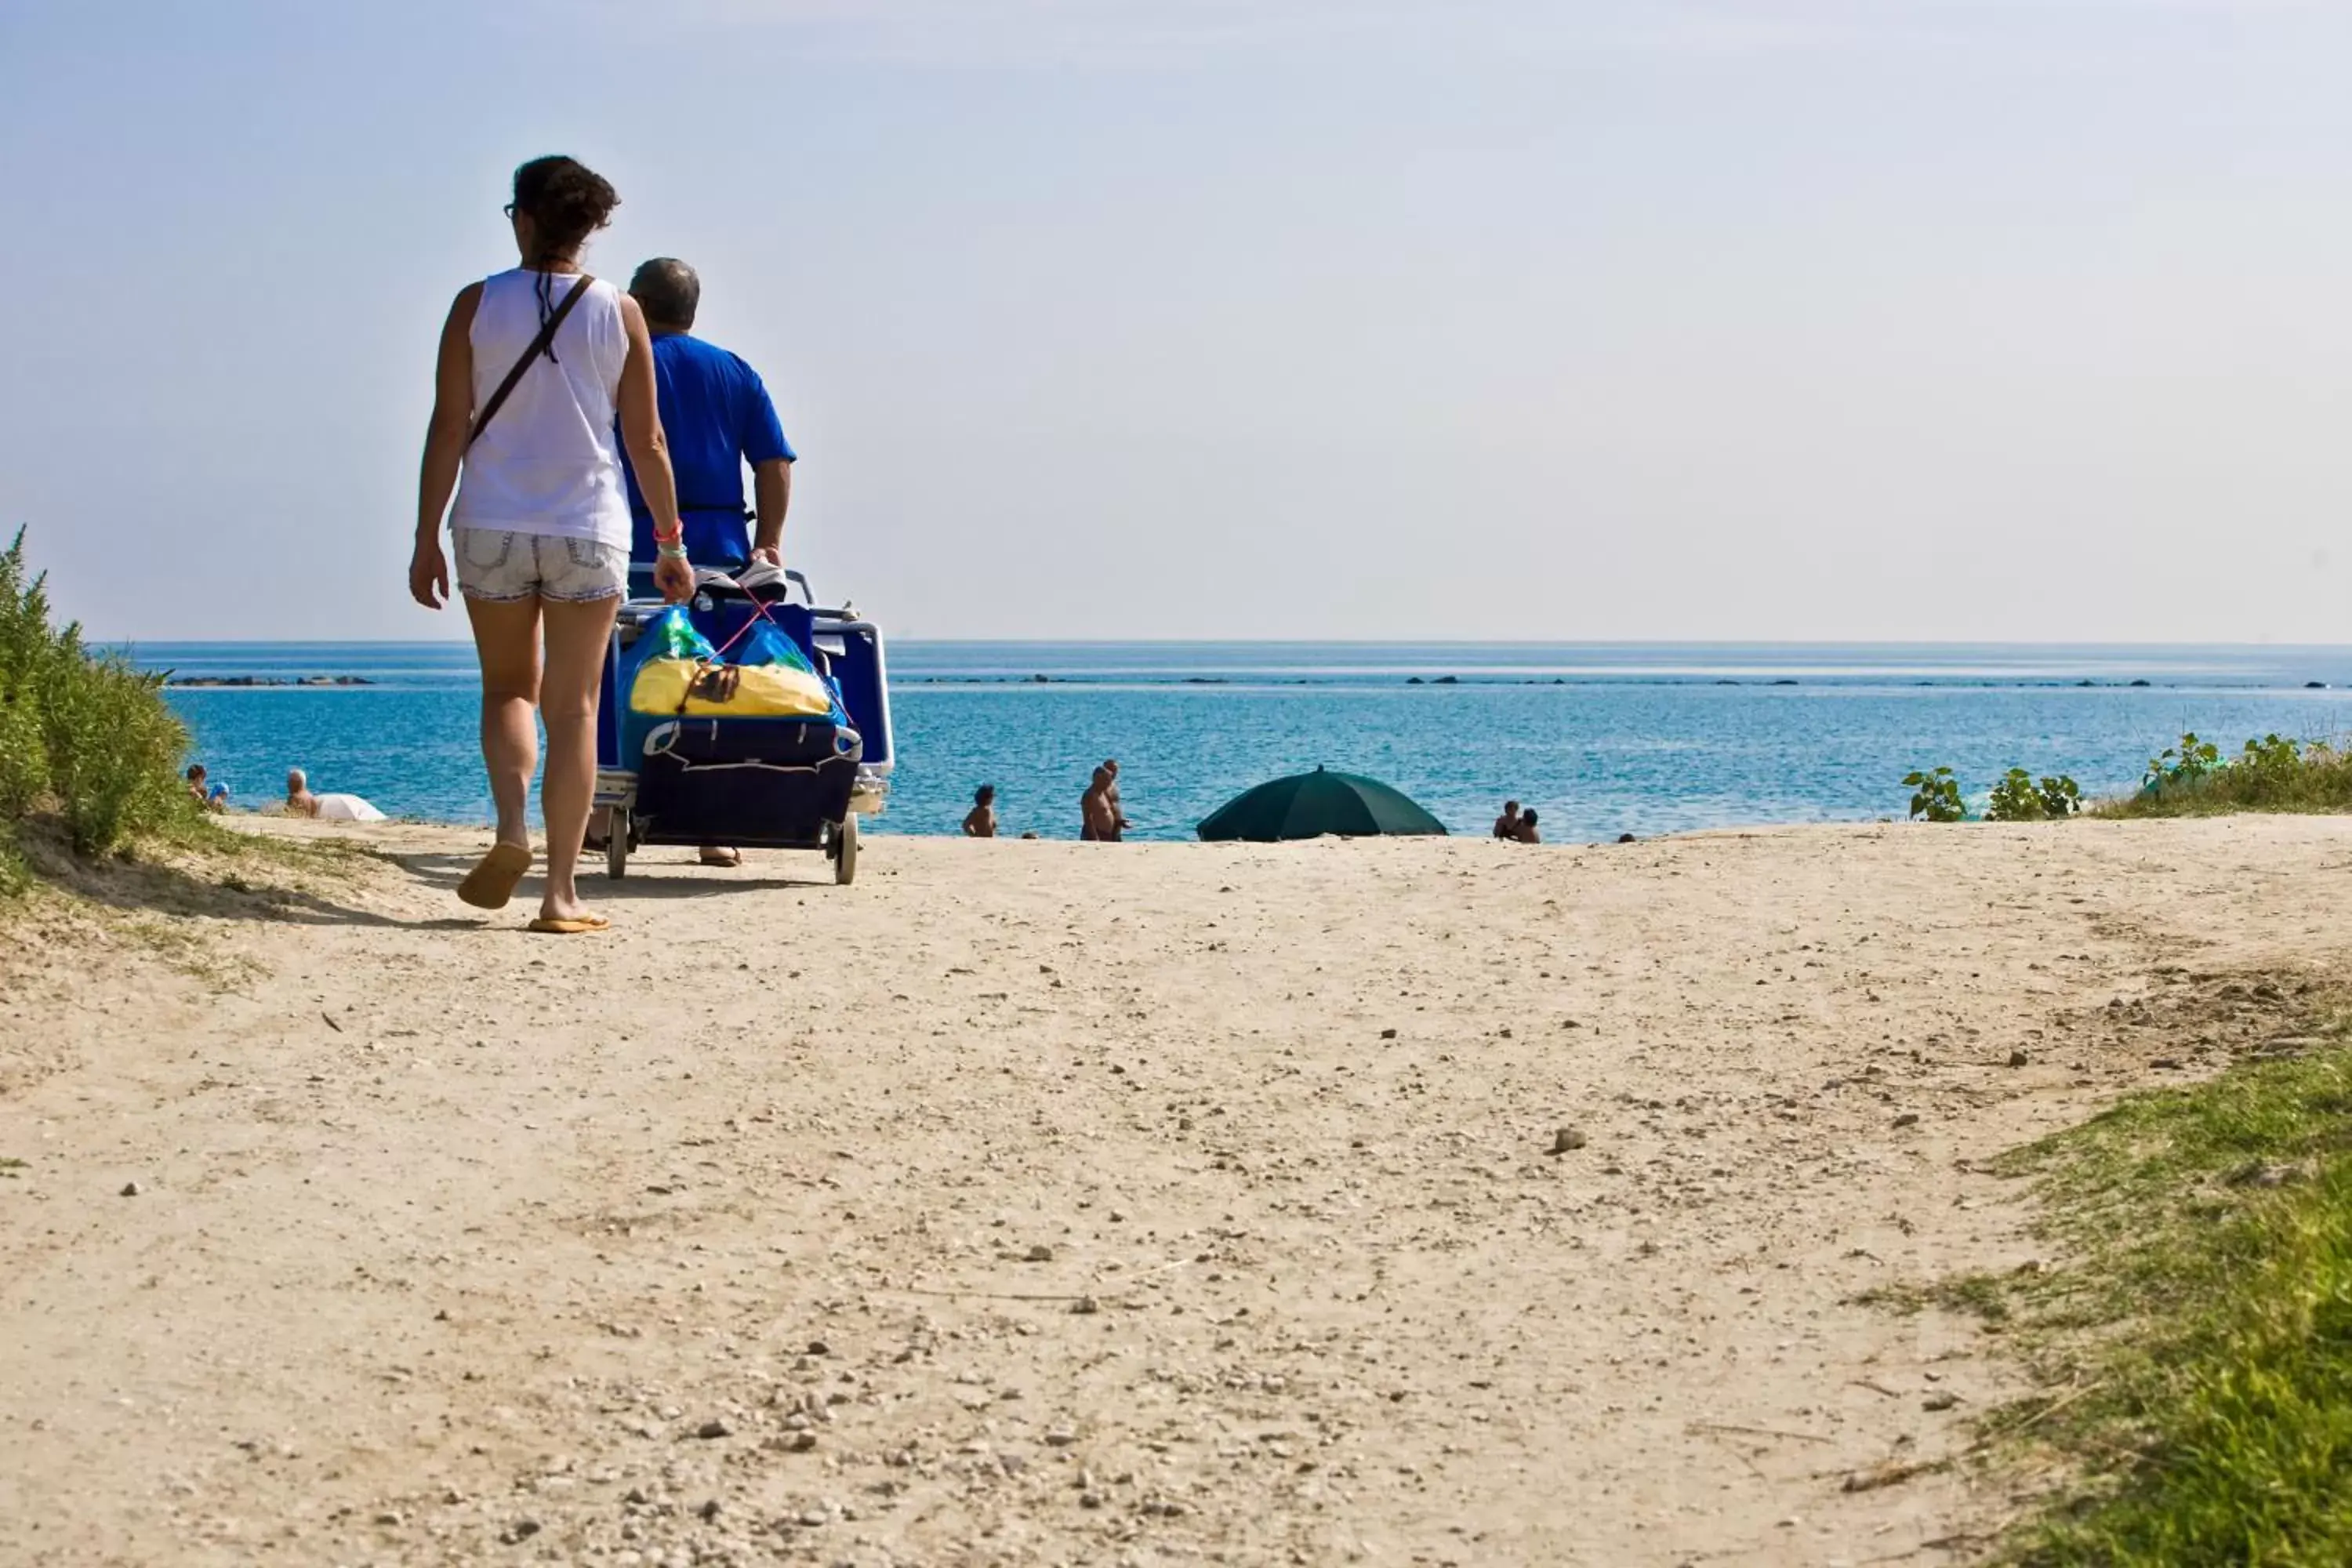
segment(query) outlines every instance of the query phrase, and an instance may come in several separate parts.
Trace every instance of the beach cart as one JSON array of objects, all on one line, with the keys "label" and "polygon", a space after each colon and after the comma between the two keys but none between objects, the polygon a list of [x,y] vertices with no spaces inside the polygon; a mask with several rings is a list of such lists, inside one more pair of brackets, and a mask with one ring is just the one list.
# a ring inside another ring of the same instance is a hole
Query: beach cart
[{"label": "beach cart", "polygon": [[631,852],[648,844],[821,851],[832,864],[836,883],[851,883],[857,865],[858,820],[884,811],[894,762],[884,644],[880,630],[849,606],[821,608],[801,573],[756,567],[733,576],[704,571],[685,610],[695,632],[723,651],[762,621],[789,637],[829,688],[834,700],[831,716],[745,717],[633,712],[625,686],[637,641],[670,606],[650,590],[650,573],[635,569],[605,661],[599,712],[596,805],[611,812],[606,841],[607,874],[624,878]]}]

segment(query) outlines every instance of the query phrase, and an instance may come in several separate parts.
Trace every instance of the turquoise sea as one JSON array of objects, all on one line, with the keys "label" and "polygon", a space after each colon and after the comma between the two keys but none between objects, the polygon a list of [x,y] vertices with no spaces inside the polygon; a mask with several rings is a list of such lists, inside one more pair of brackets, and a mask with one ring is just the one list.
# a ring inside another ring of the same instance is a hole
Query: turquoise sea
[{"label": "turquoise sea", "polygon": [[[2192,647],[919,643],[889,648],[898,763],[883,831],[954,833],[976,783],[996,783],[1004,830],[1076,837],[1078,797],[1095,762],[1118,757],[1126,810],[1145,839],[1188,838],[1198,819],[1248,784],[1320,764],[1386,778],[1423,802],[1456,831],[1484,832],[1506,795],[1538,807],[1549,839],[1586,840],[1738,824],[1901,817],[1908,795],[1897,781],[1914,765],[1952,764],[1976,799],[2008,765],[2072,773],[2090,794],[2134,787],[2148,758],[2188,728],[2232,748],[2249,735],[2334,736],[2352,730],[2352,648]],[[315,789],[360,793],[392,814],[474,825],[489,814],[476,744],[476,677],[467,644],[185,643],[135,646],[138,662],[184,677],[359,677],[367,686],[173,689],[203,761],[245,805],[272,798],[288,765],[306,767]]]}]

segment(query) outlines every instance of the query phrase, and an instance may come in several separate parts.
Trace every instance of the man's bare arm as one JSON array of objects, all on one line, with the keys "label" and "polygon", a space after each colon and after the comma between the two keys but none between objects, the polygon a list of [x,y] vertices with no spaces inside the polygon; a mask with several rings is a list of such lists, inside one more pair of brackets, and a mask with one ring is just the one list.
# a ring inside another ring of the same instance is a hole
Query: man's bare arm
[{"label": "man's bare arm", "polygon": [[755,553],[766,551],[781,564],[781,542],[791,496],[793,465],[791,459],[774,458],[754,464],[754,500],[756,518],[753,545]]}]

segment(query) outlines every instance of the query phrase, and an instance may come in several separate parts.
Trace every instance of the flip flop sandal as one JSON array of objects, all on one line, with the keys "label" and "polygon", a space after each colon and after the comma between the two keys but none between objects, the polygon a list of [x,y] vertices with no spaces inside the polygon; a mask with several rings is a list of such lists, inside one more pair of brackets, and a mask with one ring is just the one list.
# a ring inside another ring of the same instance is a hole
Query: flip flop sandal
[{"label": "flip flop sandal", "polygon": [[457,887],[457,896],[467,905],[485,910],[499,910],[506,905],[533,861],[531,852],[526,847],[503,842],[495,845],[474,867]]},{"label": "flip flop sandal", "polygon": [[574,919],[551,919],[543,917],[532,919],[527,929],[531,932],[567,935],[590,934],[609,930],[610,921],[599,915]]}]

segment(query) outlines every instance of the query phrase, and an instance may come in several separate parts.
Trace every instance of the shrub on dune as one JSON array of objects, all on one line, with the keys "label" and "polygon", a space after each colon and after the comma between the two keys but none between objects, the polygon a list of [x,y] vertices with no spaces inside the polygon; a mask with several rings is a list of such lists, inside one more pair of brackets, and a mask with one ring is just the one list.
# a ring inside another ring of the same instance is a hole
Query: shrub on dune
[{"label": "shrub on dune", "polygon": [[89,857],[120,849],[137,836],[181,822],[194,812],[176,773],[188,737],[161,694],[162,679],[140,673],[118,655],[94,654],[84,646],[78,625],[53,630],[43,577],[27,572],[22,529],[0,558],[0,883],[20,880],[14,847],[25,823],[38,816],[55,816],[78,853]]}]

